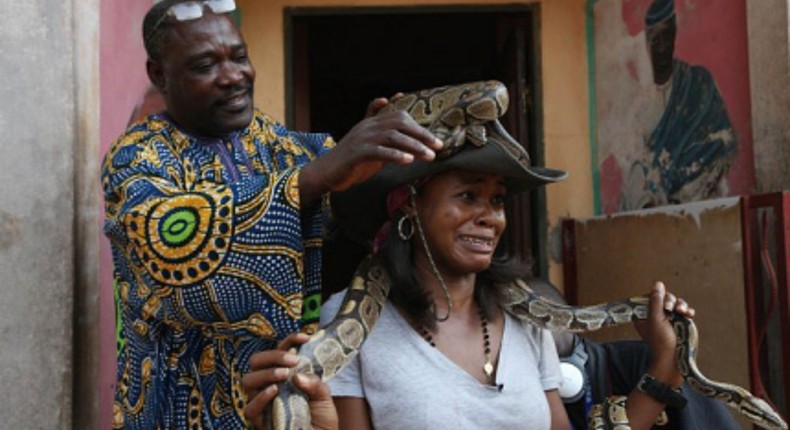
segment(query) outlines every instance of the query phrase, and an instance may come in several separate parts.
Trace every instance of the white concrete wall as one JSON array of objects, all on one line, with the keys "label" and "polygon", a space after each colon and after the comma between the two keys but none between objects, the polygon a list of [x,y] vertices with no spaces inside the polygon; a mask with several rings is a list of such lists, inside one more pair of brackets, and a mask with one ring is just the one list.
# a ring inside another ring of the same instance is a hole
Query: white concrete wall
[{"label": "white concrete wall", "polygon": [[99,425],[100,403],[100,329],[99,246],[101,237],[100,192],[100,103],[99,33],[100,19],[99,0],[72,0],[74,21],[74,49],[76,129],[74,163],[75,245],[74,331],[74,346],[72,428],[76,430],[105,429],[108,427]]},{"label": "white concrete wall", "polygon": [[96,108],[87,89],[95,85],[85,74],[86,70],[97,69],[95,60],[88,54],[96,43],[95,22],[81,20],[97,1],[27,0],[0,0],[0,99],[0,255],[0,399],[0,427],[4,429],[72,429],[73,335],[75,294],[77,274],[94,263],[83,261],[75,265],[75,256],[85,259],[83,240],[74,233],[86,229],[79,225],[91,216],[90,178],[96,175],[95,163],[85,159],[96,159],[98,155],[82,153],[90,144],[93,124],[80,112]]}]

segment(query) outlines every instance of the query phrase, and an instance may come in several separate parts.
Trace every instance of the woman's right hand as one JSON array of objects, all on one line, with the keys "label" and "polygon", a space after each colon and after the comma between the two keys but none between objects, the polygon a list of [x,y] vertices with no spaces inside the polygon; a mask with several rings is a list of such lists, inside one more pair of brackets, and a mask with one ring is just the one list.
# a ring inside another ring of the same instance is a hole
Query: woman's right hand
[{"label": "woman's right hand", "polygon": [[[648,372],[654,379],[676,389],[683,383],[683,378],[679,370],[675,351],[677,338],[669,318],[669,311],[677,313],[691,319],[696,312],[684,300],[667,291],[663,283],[657,282],[653,286],[649,295],[648,313],[647,320],[635,323],[637,330],[650,347],[651,361]],[[626,405],[627,414],[631,429],[638,430],[644,430],[651,429],[659,415],[664,409],[665,405],[646,393],[635,388],[629,395]]]},{"label": "woman's right hand", "polygon": [[662,282],[656,282],[651,290],[649,297],[649,307],[647,320],[635,324],[637,331],[648,344],[651,352],[651,362],[649,372],[654,378],[675,388],[679,387],[684,382],[677,363],[676,346],[677,341],[675,333],[670,322],[668,312],[674,312],[689,318],[694,318],[695,310],[683,299],[676,296],[668,291]]},{"label": "woman's right hand", "polygon": [[[242,377],[242,386],[248,400],[244,410],[246,419],[259,430],[265,430],[264,411],[277,394],[278,390],[277,384],[285,382],[288,378],[290,371],[298,362],[297,356],[290,352],[292,348],[305,343],[309,340],[309,336],[303,333],[295,333],[290,335],[278,344],[276,349],[263,351],[253,354],[250,360],[250,372]],[[338,430],[338,416],[328,387],[317,375],[298,374],[293,377],[293,384],[307,395],[311,414],[313,429],[318,430]]]}]

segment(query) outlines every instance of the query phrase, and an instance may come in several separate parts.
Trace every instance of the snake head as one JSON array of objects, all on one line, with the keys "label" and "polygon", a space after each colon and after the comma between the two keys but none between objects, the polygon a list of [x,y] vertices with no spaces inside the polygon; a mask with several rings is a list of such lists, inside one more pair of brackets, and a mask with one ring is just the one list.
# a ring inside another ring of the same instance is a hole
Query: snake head
[{"label": "snake head", "polygon": [[738,408],[741,413],[757,425],[769,430],[788,430],[788,425],[769,403],[762,399],[754,396],[749,396],[744,398]]}]

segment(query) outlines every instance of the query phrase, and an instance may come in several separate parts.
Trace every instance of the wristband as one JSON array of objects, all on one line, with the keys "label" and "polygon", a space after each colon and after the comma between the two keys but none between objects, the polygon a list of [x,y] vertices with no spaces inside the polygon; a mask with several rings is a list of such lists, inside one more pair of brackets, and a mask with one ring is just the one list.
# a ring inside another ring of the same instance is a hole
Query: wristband
[{"label": "wristband", "polygon": [[679,389],[677,391],[667,384],[666,384],[657,380],[651,375],[648,373],[644,373],[637,385],[637,389],[645,393],[657,401],[666,405],[680,409],[686,406],[687,400],[682,394]]}]

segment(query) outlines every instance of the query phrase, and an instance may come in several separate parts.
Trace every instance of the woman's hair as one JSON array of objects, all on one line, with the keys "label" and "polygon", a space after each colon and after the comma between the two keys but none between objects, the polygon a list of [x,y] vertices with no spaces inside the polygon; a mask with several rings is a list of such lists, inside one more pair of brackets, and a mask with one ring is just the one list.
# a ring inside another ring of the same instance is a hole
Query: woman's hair
[{"label": "woman's hair", "polygon": [[[434,328],[436,323],[435,316],[431,307],[431,298],[427,290],[423,288],[416,275],[411,241],[405,241],[400,238],[396,228],[391,228],[378,254],[378,258],[390,277],[391,283],[389,298],[394,304],[406,314],[407,319],[418,327]],[[491,286],[512,281],[517,278],[523,278],[528,276],[529,266],[513,258],[501,257],[495,257],[488,269],[476,274],[475,299],[486,317],[492,319],[496,310],[501,304],[501,297],[498,289]],[[393,215],[393,220],[398,220],[405,214],[398,209]],[[421,240],[419,234],[415,234],[416,240]]]}]

